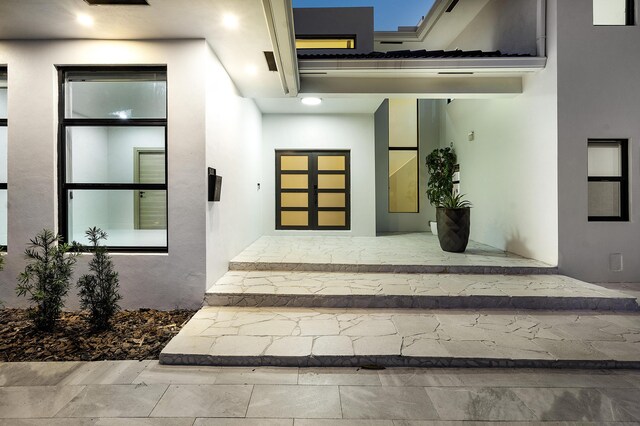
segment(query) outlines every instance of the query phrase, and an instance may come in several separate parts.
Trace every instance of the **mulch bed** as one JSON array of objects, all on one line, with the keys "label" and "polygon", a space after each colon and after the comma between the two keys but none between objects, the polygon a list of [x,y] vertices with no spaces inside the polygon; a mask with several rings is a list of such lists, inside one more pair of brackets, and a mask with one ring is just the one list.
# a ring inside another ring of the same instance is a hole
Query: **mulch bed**
[{"label": "mulch bed", "polygon": [[28,317],[28,311],[23,309],[0,309],[0,362],[15,361],[85,361],[108,360],[134,360],[157,359],[162,349],[168,342],[196,312],[191,310],[182,310],[162,311],[147,309],[132,311],[123,311],[116,314],[112,330],[98,333],[91,331],[81,312],[64,312],[55,330],[51,333],[37,331]]}]

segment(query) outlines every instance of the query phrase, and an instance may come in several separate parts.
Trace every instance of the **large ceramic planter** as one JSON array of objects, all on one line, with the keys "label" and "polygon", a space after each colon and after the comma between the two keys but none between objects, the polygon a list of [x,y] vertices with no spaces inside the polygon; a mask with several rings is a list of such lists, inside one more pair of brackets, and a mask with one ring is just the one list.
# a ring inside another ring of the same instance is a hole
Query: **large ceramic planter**
[{"label": "large ceramic planter", "polygon": [[449,252],[464,252],[468,243],[470,230],[470,208],[461,208],[455,209],[441,208],[437,208],[437,225],[439,242],[442,250]]}]

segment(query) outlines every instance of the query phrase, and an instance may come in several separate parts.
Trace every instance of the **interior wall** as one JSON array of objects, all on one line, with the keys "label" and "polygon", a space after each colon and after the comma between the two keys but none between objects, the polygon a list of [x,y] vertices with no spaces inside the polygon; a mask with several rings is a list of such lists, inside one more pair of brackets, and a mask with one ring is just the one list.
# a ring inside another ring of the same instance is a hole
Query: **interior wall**
[{"label": "interior wall", "polygon": [[[558,94],[559,140],[558,148],[560,258],[560,269],[564,273],[590,281],[607,282],[640,282],[640,209],[637,204],[640,199],[640,121],[640,87],[638,76],[640,57],[637,53],[640,39],[640,26],[593,26],[593,2],[580,0],[557,0],[558,18]],[[587,142],[589,138],[624,138],[629,140],[629,182],[630,220],[626,222],[588,222],[587,155]],[[622,257],[622,271],[615,271],[616,253]]]},{"label": "interior wall", "polygon": [[491,0],[486,5],[460,34],[446,48],[450,50],[456,49],[467,50],[479,50],[490,51],[499,50],[504,53],[512,53],[536,55],[536,44],[537,0]]},{"label": "interior wall", "polygon": [[[471,239],[554,265],[558,263],[558,225],[557,120],[557,86],[556,21],[554,8],[550,8],[548,18],[548,61],[545,69],[523,78],[523,94],[511,98],[503,99],[456,99],[448,105],[442,101],[442,146],[454,145],[460,167],[460,190],[473,204],[471,215]],[[470,132],[474,132],[473,140],[469,141]]]},{"label": "interior wall", "polygon": [[[263,142],[262,157],[263,183],[262,187],[264,227],[265,235],[328,235],[375,236],[375,191],[374,120],[372,115],[358,114],[328,115],[310,114],[264,114],[263,119]],[[349,150],[351,154],[351,231],[292,231],[275,229],[275,150]]]},{"label": "interior wall", "polygon": [[[206,83],[207,107],[206,112],[206,166],[216,168],[217,174],[223,177],[220,202],[207,202],[206,234],[207,238],[207,287],[211,285],[228,270],[228,262],[245,248],[262,235],[262,194],[264,190],[259,189],[258,185],[262,180],[262,116],[252,99],[242,98],[211,48],[207,46]],[[207,172],[204,167],[197,172],[203,175]]]},{"label": "interior wall", "polygon": [[426,157],[431,151],[439,146],[440,140],[440,123],[438,101],[426,99],[419,99],[417,108],[418,144],[418,183],[419,213],[389,213],[389,206],[389,119],[389,103],[386,99],[375,113],[375,145],[376,179],[376,229],[378,233],[385,232],[423,232],[429,230],[429,220],[435,220],[435,208],[430,204],[426,194],[426,185],[428,177],[425,164]]},{"label": "interior wall", "polygon": [[[26,306],[27,300],[15,296],[15,278],[25,265],[23,254],[26,243],[43,228],[57,229],[57,107],[58,79],[55,65],[132,64],[166,64],[168,69],[168,145],[169,159],[168,202],[169,252],[161,254],[112,254],[119,273],[122,299],[121,304],[124,308],[151,307],[155,308],[196,307],[201,305],[205,286],[205,202],[206,192],[204,175],[205,163],[205,42],[201,40],[159,41],[139,41],[62,40],[58,41],[0,41],[0,63],[7,64],[10,95],[8,101],[8,179],[9,231],[5,270],[0,273],[0,298],[9,306]],[[76,278],[86,271],[89,256],[81,256],[76,269]],[[76,291],[71,290],[67,304],[69,308],[77,307]]]}]

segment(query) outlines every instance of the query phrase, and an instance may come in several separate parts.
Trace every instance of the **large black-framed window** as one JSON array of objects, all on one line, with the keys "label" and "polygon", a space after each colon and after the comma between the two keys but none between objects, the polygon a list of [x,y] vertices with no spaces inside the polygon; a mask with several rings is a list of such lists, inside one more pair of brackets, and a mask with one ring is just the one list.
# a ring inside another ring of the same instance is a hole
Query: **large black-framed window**
[{"label": "large black-framed window", "polygon": [[419,202],[419,150],[418,101],[414,99],[389,99],[389,127],[388,150],[388,213],[418,213],[420,209]]},{"label": "large black-framed window", "polygon": [[165,66],[59,66],[59,136],[58,157],[59,231],[65,240],[87,243],[84,233],[88,227],[97,226],[109,233],[107,244],[111,251],[144,252],[168,252],[167,201],[167,75]]},{"label": "large black-framed window", "polygon": [[350,151],[337,151],[277,150],[276,158],[276,230],[350,230]]},{"label": "large black-framed window", "polygon": [[8,151],[8,88],[7,67],[0,67],[0,247],[7,247],[7,224],[8,206],[7,202],[8,188],[8,177],[7,179],[8,165],[7,157]]},{"label": "large black-framed window", "polygon": [[628,139],[589,139],[588,144],[588,221],[629,221],[628,152]]}]

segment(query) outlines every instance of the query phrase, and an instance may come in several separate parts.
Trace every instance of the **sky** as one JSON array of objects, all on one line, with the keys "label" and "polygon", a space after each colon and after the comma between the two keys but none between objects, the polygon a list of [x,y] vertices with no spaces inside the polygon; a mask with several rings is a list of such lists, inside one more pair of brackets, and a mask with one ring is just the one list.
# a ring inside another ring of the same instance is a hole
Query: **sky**
[{"label": "sky", "polygon": [[374,26],[376,31],[396,31],[398,26],[415,26],[419,22],[420,18],[426,14],[433,4],[434,0],[293,0],[293,7],[351,7],[374,6]]}]

